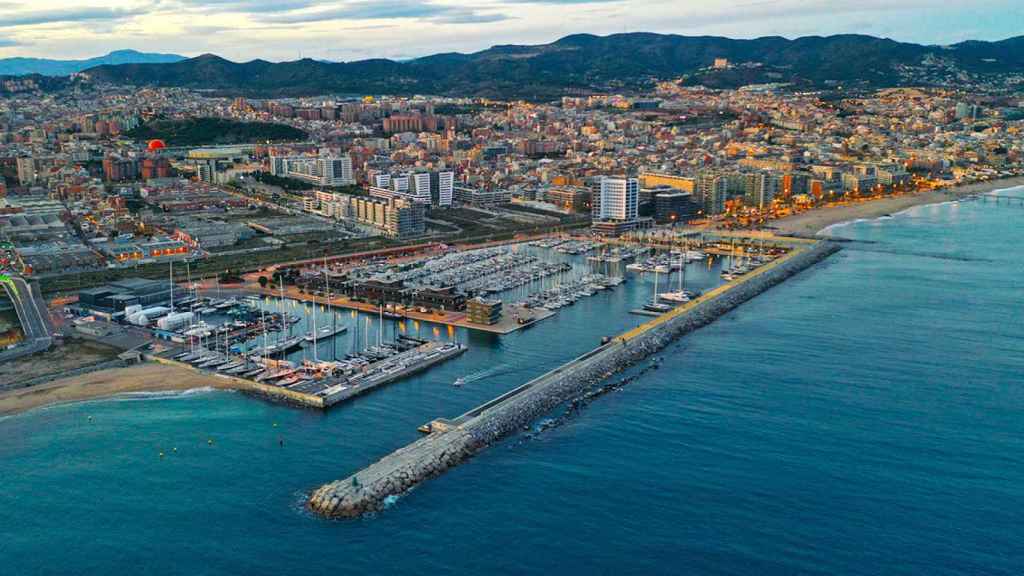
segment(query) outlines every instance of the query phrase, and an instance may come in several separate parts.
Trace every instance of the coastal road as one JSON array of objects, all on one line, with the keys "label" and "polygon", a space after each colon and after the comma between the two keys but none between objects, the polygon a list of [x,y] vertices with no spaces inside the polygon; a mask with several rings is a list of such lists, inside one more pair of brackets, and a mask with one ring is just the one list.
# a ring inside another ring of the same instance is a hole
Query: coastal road
[{"label": "coastal road", "polygon": [[23,342],[13,348],[0,352],[0,363],[23,356],[48,349],[52,343],[52,331],[46,306],[37,290],[34,290],[30,283],[21,277],[0,275],[0,282],[12,302],[22,327],[25,338]]}]

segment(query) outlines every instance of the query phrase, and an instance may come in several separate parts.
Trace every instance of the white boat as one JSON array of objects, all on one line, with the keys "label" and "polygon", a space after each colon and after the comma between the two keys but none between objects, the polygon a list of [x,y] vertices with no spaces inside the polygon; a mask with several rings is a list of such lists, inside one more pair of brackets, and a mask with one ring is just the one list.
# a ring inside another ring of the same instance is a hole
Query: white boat
[{"label": "white boat", "polygon": [[464,378],[463,377],[459,377],[453,382],[453,386],[457,387],[461,387],[465,382]]},{"label": "white boat", "polygon": [[[317,330],[316,337],[317,340],[321,340],[327,338],[343,333],[347,331],[347,326],[339,326],[336,328],[328,327]],[[310,342],[314,342],[314,337],[311,331],[304,336],[305,341]]]},{"label": "white boat", "polygon": [[684,291],[678,291],[674,292],[668,292],[659,294],[659,299],[666,302],[679,303],[686,303],[691,300],[690,296]]}]

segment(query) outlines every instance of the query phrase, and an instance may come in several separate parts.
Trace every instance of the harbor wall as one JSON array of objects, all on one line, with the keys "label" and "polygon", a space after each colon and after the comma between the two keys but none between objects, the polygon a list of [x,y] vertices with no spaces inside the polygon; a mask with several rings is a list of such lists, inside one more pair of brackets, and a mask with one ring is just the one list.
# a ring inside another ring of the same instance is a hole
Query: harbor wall
[{"label": "harbor wall", "polygon": [[713,290],[690,303],[658,317],[614,339],[610,342],[522,386],[499,402],[491,401],[455,419],[441,431],[436,431],[392,453],[347,478],[324,485],[313,492],[308,502],[311,511],[329,517],[355,517],[382,509],[388,498],[398,495],[460,463],[491,444],[523,428],[561,404],[579,395],[589,387],[660,350],[676,338],[706,325],[750,299],[838,251],[838,245],[824,241],[812,246],[797,248],[785,256],[737,280]]}]

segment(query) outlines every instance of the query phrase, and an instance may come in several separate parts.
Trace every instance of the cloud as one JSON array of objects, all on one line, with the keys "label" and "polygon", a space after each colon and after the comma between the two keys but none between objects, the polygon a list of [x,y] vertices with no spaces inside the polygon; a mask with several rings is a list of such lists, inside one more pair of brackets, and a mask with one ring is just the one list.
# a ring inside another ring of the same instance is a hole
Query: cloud
[{"label": "cloud", "polygon": [[313,0],[281,0],[277,1],[259,0],[181,0],[183,5],[198,9],[206,12],[225,13],[254,13],[259,14],[287,12],[314,7],[324,3]]},{"label": "cloud", "polygon": [[7,47],[22,46],[23,43],[11,38],[0,38],[0,47]]},{"label": "cloud", "polygon": [[503,3],[510,4],[524,4],[547,5],[568,5],[591,4],[603,4],[610,3],[623,2],[626,0],[503,0]]},{"label": "cloud", "polygon": [[430,20],[443,23],[482,23],[506,20],[511,17],[501,13],[481,13],[473,6],[458,6],[410,0],[362,0],[337,4],[326,9],[304,10],[292,10],[284,14],[260,15],[258,19],[280,23],[298,24],[342,20],[407,19],[417,19]]},{"label": "cloud", "polygon": [[121,20],[149,13],[152,9],[152,5],[132,8],[82,7],[65,9],[28,11],[5,14],[0,14],[0,28],[9,28],[57,23],[69,23],[89,21],[112,21]]}]

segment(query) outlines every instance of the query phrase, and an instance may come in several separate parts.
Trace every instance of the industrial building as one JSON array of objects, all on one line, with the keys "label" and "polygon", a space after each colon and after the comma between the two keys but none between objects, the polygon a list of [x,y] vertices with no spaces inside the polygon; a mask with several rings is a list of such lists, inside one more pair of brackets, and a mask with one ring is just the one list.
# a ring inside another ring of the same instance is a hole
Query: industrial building
[{"label": "industrial building", "polygon": [[135,305],[147,307],[170,302],[171,297],[170,286],[168,282],[138,278],[130,278],[116,281],[103,286],[81,290],[78,294],[78,305],[86,313],[96,313],[107,316],[121,312],[127,307]]}]

